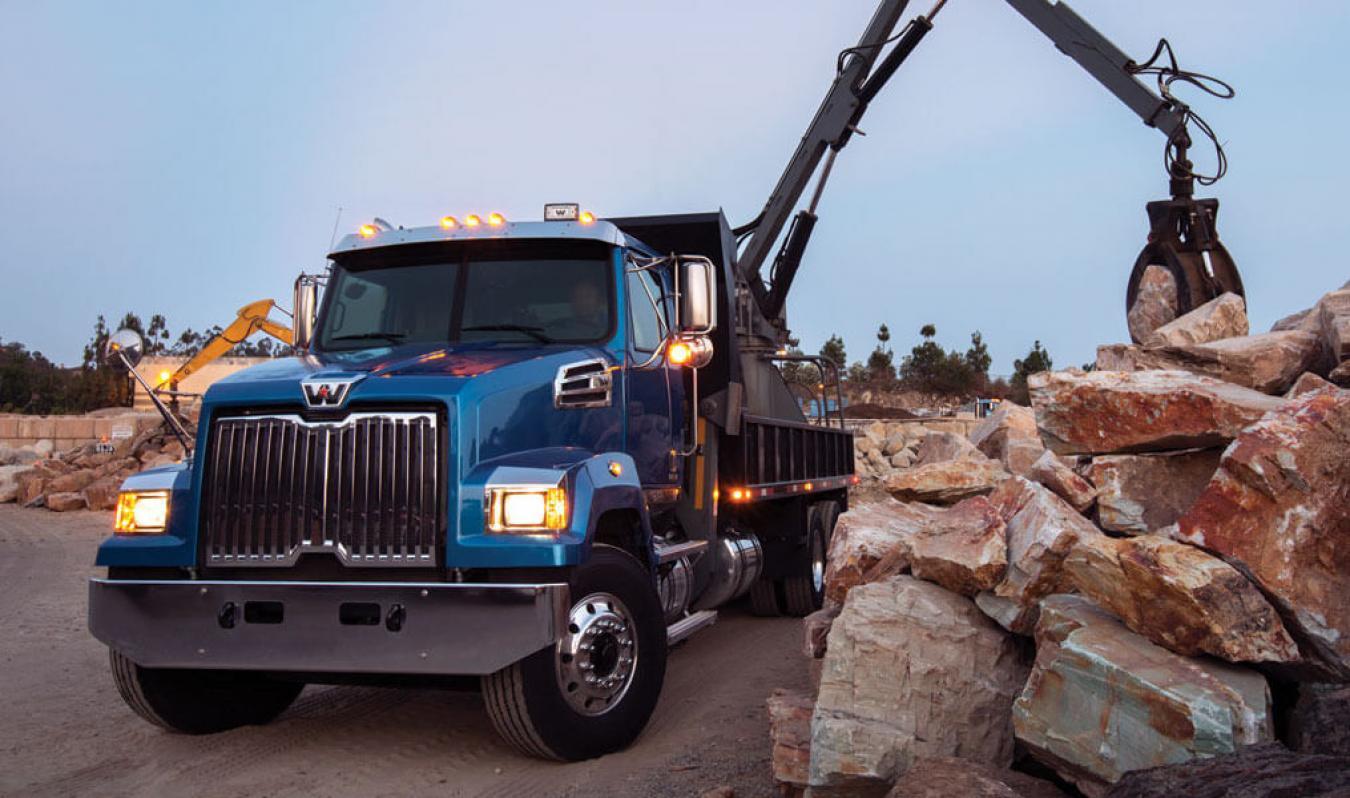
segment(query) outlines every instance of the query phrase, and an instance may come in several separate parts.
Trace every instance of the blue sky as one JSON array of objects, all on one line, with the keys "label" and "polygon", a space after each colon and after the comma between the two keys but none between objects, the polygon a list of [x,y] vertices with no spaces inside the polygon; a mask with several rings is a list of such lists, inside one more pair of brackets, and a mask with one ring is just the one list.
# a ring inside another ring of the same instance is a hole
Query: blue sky
[{"label": "blue sky", "polygon": [[[248,300],[287,296],[296,272],[321,268],[339,206],[343,232],[376,215],[404,225],[428,224],[446,213],[499,210],[514,218],[537,218],[545,201],[577,200],[603,216],[725,209],[734,225],[757,213],[819,102],[839,49],[854,42],[876,6],[871,0],[642,3],[74,2],[0,0],[0,68],[6,100],[0,119],[0,217],[8,234],[0,256],[0,339],[22,341],[59,362],[76,363],[97,314],[165,312],[173,330],[227,322]],[[790,324],[808,350],[839,332],[853,359],[864,359],[879,323],[889,324],[898,356],[916,342],[921,324],[935,323],[943,345],[965,347],[971,330],[981,329],[1001,374],[1039,338],[1061,366],[1090,361],[1097,343],[1124,340],[1123,286],[1146,233],[1144,202],[1165,197],[1161,140],[1002,2],[950,0],[932,33],[871,108],[859,137],[842,153],[821,208],[822,219],[789,304]],[[1232,171],[1212,192],[1222,200],[1219,229],[1245,277],[1254,329],[1309,304],[1350,277],[1350,228],[1345,219],[1349,3],[1309,0],[1289,4],[1204,0],[1078,0],[1073,6],[1130,53],[1145,58],[1160,35],[1169,37],[1185,66],[1221,76],[1238,87],[1237,100],[1192,99],[1227,144]]]}]

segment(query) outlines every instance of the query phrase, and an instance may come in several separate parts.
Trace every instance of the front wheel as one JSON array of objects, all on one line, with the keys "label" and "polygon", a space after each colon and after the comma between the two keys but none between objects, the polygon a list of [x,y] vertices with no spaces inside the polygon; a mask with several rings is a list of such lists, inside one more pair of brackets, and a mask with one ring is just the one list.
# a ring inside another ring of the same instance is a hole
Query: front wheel
[{"label": "front wheel", "polygon": [[144,719],[168,730],[188,734],[210,734],[248,725],[263,725],[273,720],[288,708],[304,687],[303,683],[275,680],[259,674],[243,671],[143,668],[115,650],[110,650],[110,668],[120,694],[129,707]]},{"label": "front wheel", "polygon": [[631,555],[612,546],[596,545],[588,562],[575,570],[569,584],[573,602],[564,636],[555,644],[482,679],[484,701],[494,727],[504,739],[529,756],[577,762],[625,748],[641,733],[655,708],[664,679],[667,648],[663,612],[651,577]]}]

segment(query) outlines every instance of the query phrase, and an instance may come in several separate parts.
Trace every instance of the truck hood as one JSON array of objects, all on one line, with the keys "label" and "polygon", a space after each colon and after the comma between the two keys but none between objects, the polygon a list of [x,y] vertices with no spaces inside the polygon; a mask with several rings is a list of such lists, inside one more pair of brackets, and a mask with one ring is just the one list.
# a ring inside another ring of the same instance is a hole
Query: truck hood
[{"label": "truck hood", "polygon": [[[561,363],[584,357],[602,357],[602,349],[563,344],[528,345],[485,342],[458,344],[411,344],[338,352],[319,352],[267,362],[235,373],[216,382],[207,392],[206,404],[304,404],[300,380],[326,377],[362,377],[353,387],[349,400],[391,398],[394,392],[424,395],[428,390],[441,397],[457,393],[468,381],[505,371],[524,371],[520,378],[536,380],[556,362]],[[510,367],[528,363],[535,363],[515,370]]]}]

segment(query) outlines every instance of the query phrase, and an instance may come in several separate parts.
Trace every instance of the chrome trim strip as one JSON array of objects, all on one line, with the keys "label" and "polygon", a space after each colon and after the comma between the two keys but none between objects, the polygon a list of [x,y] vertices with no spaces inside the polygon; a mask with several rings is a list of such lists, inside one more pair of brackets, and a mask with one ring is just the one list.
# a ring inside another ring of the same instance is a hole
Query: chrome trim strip
[{"label": "chrome trim strip", "polygon": [[[603,407],[608,407],[612,405],[613,378],[608,361],[602,358],[593,358],[560,366],[556,373],[554,383],[554,407],[560,409],[577,409]],[[593,399],[581,400],[574,397],[596,393],[603,390],[603,399]],[[584,386],[565,388],[565,383],[585,380]],[[584,374],[573,374],[584,369],[588,369]],[[594,370],[594,366],[599,366],[599,370]]]}]

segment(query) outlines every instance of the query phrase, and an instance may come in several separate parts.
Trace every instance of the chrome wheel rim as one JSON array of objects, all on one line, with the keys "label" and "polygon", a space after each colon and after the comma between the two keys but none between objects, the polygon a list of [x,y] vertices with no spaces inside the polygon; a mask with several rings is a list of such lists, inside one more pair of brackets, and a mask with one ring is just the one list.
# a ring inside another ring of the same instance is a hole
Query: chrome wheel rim
[{"label": "chrome wheel rim", "polygon": [[620,703],[633,681],[639,653],[636,626],[628,609],[615,595],[599,592],[585,596],[571,608],[567,631],[557,645],[557,672],[559,688],[570,707],[581,714],[589,716],[602,715]]}]

